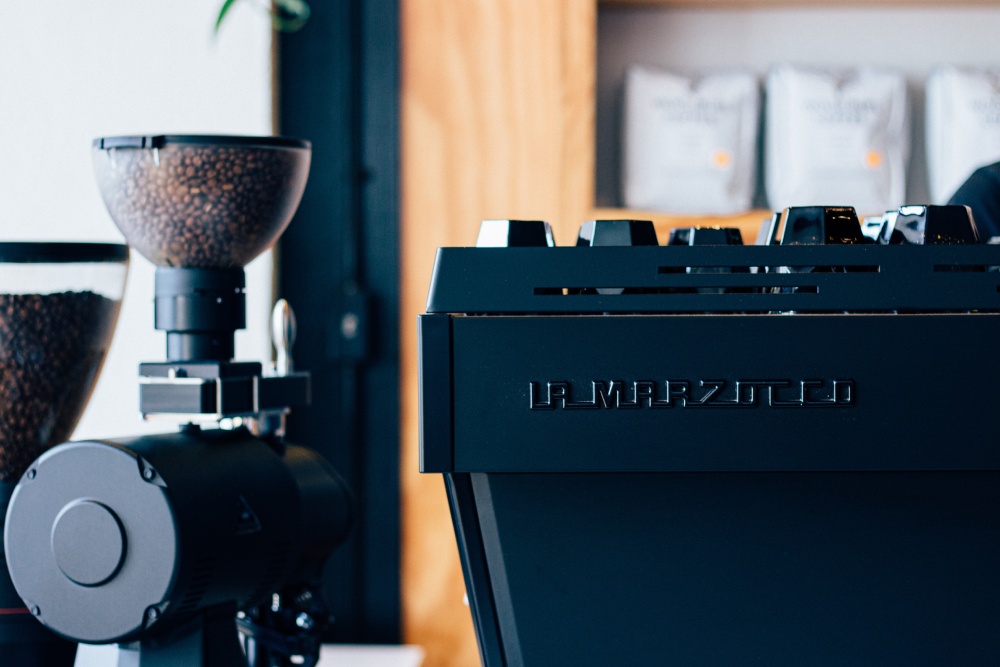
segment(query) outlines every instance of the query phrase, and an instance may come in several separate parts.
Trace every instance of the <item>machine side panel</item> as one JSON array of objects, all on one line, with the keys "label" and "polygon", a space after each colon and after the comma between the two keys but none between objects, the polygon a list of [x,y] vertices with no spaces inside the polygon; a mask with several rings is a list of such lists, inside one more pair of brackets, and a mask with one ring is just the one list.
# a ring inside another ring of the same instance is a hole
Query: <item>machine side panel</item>
[{"label": "machine side panel", "polygon": [[506,667],[493,591],[476,500],[470,474],[445,474],[444,476],[451,514],[459,549],[470,609],[472,614],[481,659],[483,667]]},{"label": "machine side panel", "polygon": [[452,368],[451,316],[442,314],[426,314],[418,316],[417,328],[418,344],[420,461],[420,472],[447,472],[453,470]]},{"label": "machine side panel", "polygon": [[453,320],[455,470],[463,472],[977,470],[1000,469],[1000,443],[984,434],[1000,432],[1000,384],[1000,354],[984,353],[986,343],[1000,339],[1000,316],[983,314],[893,315],[837,315],[519,317],[466,317]]}]

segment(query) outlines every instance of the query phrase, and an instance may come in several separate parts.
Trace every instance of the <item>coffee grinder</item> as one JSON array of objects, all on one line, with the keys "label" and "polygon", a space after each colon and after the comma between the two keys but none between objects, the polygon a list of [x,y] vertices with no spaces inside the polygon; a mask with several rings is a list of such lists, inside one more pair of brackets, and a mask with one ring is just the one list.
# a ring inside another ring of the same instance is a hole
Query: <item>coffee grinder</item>
[{"label": "coffee grinder", "polygon": [[[117,319],[127,270],[128,250],[121,244],[0,242],[0,523],[17,482],[37,456],[70,436],[86,405],[101,368]],[[4,564],[0,568],[0,661],[4,664],[70,667],[75,660],[76,644],[60,638],[37,623],[15,591]]]},{"label": "coffee grinder", "polygon": [[234,361],[234,332],[245,327],[245,264],[273,245],[291,219],[306,183],[311,151],[309,142],[273,137],[177,136],[133,136],[96,139],[92,148],[102,199],[128,243],[155,264],[155,329],[166,331],[166,361],[139,365],[140,410],[144,418],[174,420],[179,426],[174,432],[130,438],[67,443],[53,448],[30,465],[13,491],[4,538],[13,583],[31,613],[48,628],[75,642],[121,645],[119,666],[253,667],[316,663],[327,616],[318,590],[323,562],[348,533],[351,515],[349,491],[335,471],[314,451],[284,442],[284,417],[290,408],[309,403],[309,374],[293,370],[290,353],[295,319],[285,304],[274,311],[278,363],[266,373],[261,363]]}]

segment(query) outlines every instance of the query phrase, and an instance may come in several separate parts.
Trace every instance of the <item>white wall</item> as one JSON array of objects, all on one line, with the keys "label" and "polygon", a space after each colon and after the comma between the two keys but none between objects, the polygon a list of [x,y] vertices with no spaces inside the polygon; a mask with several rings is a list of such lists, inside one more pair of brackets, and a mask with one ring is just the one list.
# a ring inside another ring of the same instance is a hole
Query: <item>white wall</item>
[{"label": "white wall", "polygon": [[[118,134],[212,133],[219,134],[271,134],[269,27],[268,17],[251,2],[238,3],[216,38],[211,31],[222,0],[47,0],[43,2],[0,1],[0,240],[122,241],[121,237],[102,204],[91,169],[90,144],[93,137]],[[138,362],[163,360],[166,335],[153,329],[153,266],[133,252],[125,300],[112,347],[94,395],[74,438],[108,437],[166,430],[164,423],[143,424],[138,417]],[[272,264],[270,256],[257,259],[248,270],[248,331],[237,334],[237,357],[247,359],[270,358],[267,330]]]},{"label": "white wall", "polygon": [[632,63],[663,66],[687,73],[741,67],[763,75],[772,65],[783,62],[838,67],[865,64],[896,68],[907,76],[910,91],[912,142],[907,194],[912,203],[928,202],[924,146],[924,79],[937,64],[957,64],[1000,67],[1000,52],[997,48],[997,31],[1000,26],[1000,6],[956,6],[946,0],[940,0],[940,7],[894,6],[873,2],[871,6],[771,7],[740,4],[733,8],[613,8],[600,11],[598,28],[597,191],[599,205],[618,204],[619,110],[625,68]]}]

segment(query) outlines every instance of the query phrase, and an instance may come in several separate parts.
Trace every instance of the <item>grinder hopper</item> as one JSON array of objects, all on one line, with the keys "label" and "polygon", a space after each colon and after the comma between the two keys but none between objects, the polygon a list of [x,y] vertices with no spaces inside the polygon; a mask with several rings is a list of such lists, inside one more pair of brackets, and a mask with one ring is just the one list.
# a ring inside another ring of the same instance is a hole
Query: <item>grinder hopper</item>
[{"label": "grinder hopper", "polygon": [[[13,489],[32,461],[49,448],[68,439],[83,412],[105,358],[119,312],[128,261],[127,247],[119,244],[0,242],[0,530]],[[72,664],[76,645],[55,637],[35,621],[13,589],[5,565],[0,568],[0,647],[4,664]]]},{"label": "grinder hopper", "polygon": [[167,332],[167,358],[172,361],[227,361],[233,358],[233,333],[245,327],[244,266],[275,243],[292,218],[305,188],[312,150],[308,141],[276,137],[162,135],[110,137],[95,139],[92,154],[98,184],[109,213],[129,244],[156,265],[156,328]]},{"label": "grinder hopper", "polygon": [[241,268],[273,244],[289,223],[304,191],[309,169],[311,152],[309,142],[275,137],[187,136],[126,136],[95,139],[93,146],[94,165],[100,192],[112,218],[130,245],[157,266],[218,269]]}]

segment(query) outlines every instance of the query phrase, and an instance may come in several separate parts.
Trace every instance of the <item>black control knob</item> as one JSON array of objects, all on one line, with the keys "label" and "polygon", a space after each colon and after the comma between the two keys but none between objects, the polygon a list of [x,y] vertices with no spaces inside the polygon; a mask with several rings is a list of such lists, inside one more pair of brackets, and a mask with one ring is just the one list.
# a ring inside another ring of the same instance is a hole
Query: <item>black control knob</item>
[{"label": "black control knob", "polygon": [[[623,246],[658,246],[657,235],[652,221],[646,220],[596,220],[585,222],[580,226],[576,246],[604,247]],[[599,287],[587,287],[571,293],[608,295],[637,294],[644,292],[643,288]]]},{"label": "black control knob", "polygon": [[769,245],[778,244],[777,232],[782,213],[780,212],[774,212],[770,217],[762,220],[754,245]]},{"label": "black control knob", "polygon": [[652,220],[596,220],[583,223],[580,228],[576,246],[658,246],[658,240]]},{"label": "black control knob", "polygon": [[739,229],[735,228],[704,227],[700,228],[687,227],[671,229],[668,242],[668,246],[687,245],[743,245],[742,235]]},{"label": "black control knob", "polygon": [[889,244],[966,244],[979,242],[979,234],[970,208],[962,205],[951,205],[929,206],[902,206],[895,212],[886,215],[886,221],[881,230],[880,241]]},{"label": "black control knob", "polygon": [[[696,246],[743,245],[742,235],[738,228],[706,228],[692,228],[689,235],[689,245]],[[750,268],[746,266],[690,266],[686,269],[688,274],[717,274],[748,273]],[[733,288],[721,287],[699,287],[694,290],[698,293],[728,293]]]},{"label": "black control knob", "polygon": [[853,207],[832,207],[812,206],[810,207],[790,207],[785,209],[781,216],[780,224],[782,228],[781,245],[821,245],[844,244],[866,244],[872,241],[863,235],[858,217]]},{"label": "black control knob", "polygon": [[689,245],[743,245],[742,235],[738,228],[709,228],[695,228],[691,230],[689,238]]},{"label": "black control knob", "polygon": [[888,224],[890,230],[899,211],[886,211],[883,215],[869,216],[861,220],[862,234],[876,243],[882,243],[882,235]]},{"label": "black control knob", "polygon": [[[853,207],[788,207],[782,213],[779,222],[781,229],[781,245],[840,245],[871,244],[872,240],[868,238],[862,233],[861,224]],[[829,266],[768,267],[768,272],[783,273],[838,273],[871,270],[867,267]],[[782,293],[794,293],[801,290],[794,287],[784,287],[775,290]]]},{"label": "black control knob", "polygon": [[555,243],[551,227],[547,222],[539,220],[482,220],[476,244],[477,248],[494,247],[554,247]]},{"label": "black control knob", "polygon": [[675,246],[680,245],[685,246],[690,245],[691,232],[695,229],[691,227],[681,227],[672,229],[671,228],[667,245],[670,246]]}]

